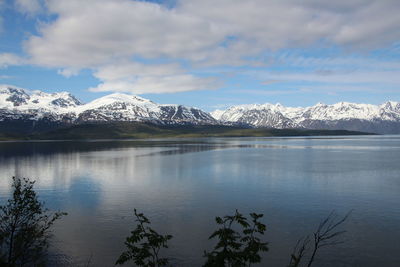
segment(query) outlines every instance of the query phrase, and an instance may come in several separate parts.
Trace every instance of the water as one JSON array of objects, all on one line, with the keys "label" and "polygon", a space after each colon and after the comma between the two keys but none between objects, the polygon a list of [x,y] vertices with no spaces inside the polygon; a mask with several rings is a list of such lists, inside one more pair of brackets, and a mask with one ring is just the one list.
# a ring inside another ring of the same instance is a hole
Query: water
[{"label": "water", "polygon": [[347,232],[344,238],[345,243],[331,248],[321,249],[316,266],[400,266],[400,136],[363,136],[357,137],[285,138],[228,138],[138,141],[61,142],[0,142],[0,202],[4,202],[10,192],[10,178],[15,175],[37,179],[36,187],[42,200],[51,208],[68,212],[68,216],[56,223],[51,251],[55,265],[84,266],[89,260],[92,266],[111,266],[124,249],[124,239],[134,227],[132,210],[136,208],[150,218],[154,227],[162,233],[168,233],[174,236],[166,253],[176,266],[200,266],[204,261],[203,252],[214,244],[207,238],[215,228],[214,217],[233,213],[237,209],[243,213],[255,212],[264,213],[264,221],[267,225],[266,238],[269,242],[270,251],[264,255],[263,266],[287,266],[293,248],[299,238],[313,231],[321,220],[334,210],[341,215],[352,209],[352,215],[344,226]]}]

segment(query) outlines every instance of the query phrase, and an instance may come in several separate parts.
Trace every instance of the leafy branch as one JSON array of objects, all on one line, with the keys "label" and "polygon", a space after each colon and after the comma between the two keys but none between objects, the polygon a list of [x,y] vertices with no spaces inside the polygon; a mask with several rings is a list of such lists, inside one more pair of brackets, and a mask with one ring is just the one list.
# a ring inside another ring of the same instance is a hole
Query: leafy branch
[{"label": "leafy branch", "polygon": [[[267,242],[262,242],[259,236],[264,234],[267,227],[258,220],[264,215],[253,213],[250,214],[251,219],[251,223],[248,222],[248,219],[241,214],[237,210],[233,216],[216,217],[215,222],[222,227],[211,234],[210,239],[217,238],[218,240],[212,252],[205,252],[204,255],[207,259],[205,266],[251,266],[252,263],[257,263],[261,262],[261,258],[260,253],[268,251]],[[242,228],[241,232],[235,230],[232,226],[236,226]]]},{"label": "leafy branch", "polygon": [[68,213],[61,212],[51,213],[48,209],[44,207],[44,203],[39,201],[36,193],[33,189],[35,182],[25,178],[22,179],[14,177],[12,182],[13,193],[12,198],[10,198],[4,206],[0,206],[0,264],[7,266],[11,266],[29,264],[34,264],[41,259],[46,251],[51,233],[50,229],[55,222]]},{"label": "leafy branch", "polygon": [[172,235],[161,235],[159,234],[149,226],[152,223],[141,213],[137,213],[137,209],[134,209],[134,214],[138,223],[135,230],[131,231],[131,236],[127,237],[125,244],[128,250],[121,254],[116,263],[121,265],[131,260],[138,266],[144,266],[155,267],[164,266],[168,264],[168,258],[160,258],[159,253],[161,248],[168,248],[168,240],[172,239]]}]

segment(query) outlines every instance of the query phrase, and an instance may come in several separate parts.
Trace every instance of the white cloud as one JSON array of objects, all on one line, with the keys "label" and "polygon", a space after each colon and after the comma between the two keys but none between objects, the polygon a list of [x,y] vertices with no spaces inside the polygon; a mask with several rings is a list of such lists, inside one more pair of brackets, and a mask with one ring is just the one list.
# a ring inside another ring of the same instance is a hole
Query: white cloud
[{"label": "white cloud", "polygon": [[59,19],[53,23],[41,26],[41,36],[33,36],[26,44],[26,49],[36,64],[49,66],[91,67],[136,55],[148,58],[156,58],[161,56],[177,58],[194,54],[205,47],[212,46],[222,38],[219,34],[213,34],[208,22],[190,15],[171,10],[156,4],[126,0],[88,0],[84,1],[70,0],[66,1],[58,0],[49,1],[48,7],[49,11],[59,15]]},{"label": "white cloud", "polygon": [[[329,45],[340,46],[365,51],[392,44],[400,39],[400,17],[398,13],[400,6],[399,0],[338,0],[334,1],[318,0],[303,1],[299,0],[217,0],[180,0],[168,7],[150,2],[127,0],[46,0],[48,13],[57,15],[56,21],[39,24],[39,35],[31,36],[24,44],[25,50],[30,57],[30,63],[60,69],[59,73],[68,77],[77,73],[82,68],[92,69],[95,75],[102,83],[91,91],[171,92],[193,90],[210,87],[209,81],[214,79],[197,77],[181,67],[182,62],[193,69],[224,65],[229,66],[263,66],[270,63],[260,56],[267,51],[272,54],[284,48],[305,47],[322,42]],[[19,5],[27,12],[37,12],[39,1],[18,0]],[[307,58],[306,62],[293,64],[306,64],[317,65],[320,60],[325,65],[339,64],[329,59]],[[151,64],[139,63],[135,58],[150,60]],[[168,64],[160,63],[165,60],[172,63]],[[321,75],[315,75],[316,78],[321,79]]]},{"label": "white cloud", "polygon": [[325,56],[313,56],[293,55],[283,54],[275,57],[274,60],[275,65],[304,68],[312,68],[321,69],[326,68],[330,70],[366,69],[373,70],[400,70],[400,63],[396,60],[381,57],[377,58],[370,57],[340,56],[333,57]]},{"label": "white cloud", "polygon": [[38,13],[43,9],[39,0],[15,0],[15,6],[18,11],[25,14],[33,15]]},{"label": "white cloud", "polygon": [[90,88],[91,91],[96,92],[110,91],[127,92],[138,94],[149,93],[167,93],[188,91],[210,89],[214,89],[220,84],[217,79],[208,77],[200,78],[188,73],[181,68],[179,64],[172,63],[168,64],[146,64],[135,62],[124,61],[113,64],[110,64],[99,67],[93,75],[103,82],[94,88]]},{"label": "white cloud", "polygon": [[400,7],[400,2],[396,0],[352,0],[338,0],[334,1],[318,0],[305,1],[295,0],[288,1],[274,0],[259,0],[241,1],[221,0],[217,1],[209,0],[181,0],[181,9],[188,13],[193,14],[212,22],[224,29],[225,34],[233,35],[242,39],[253,40],[253,45],[258,45],[263,48],[278,49],[284,47],[307,45],[322,39],[341,45],[361,46],[369,48],[399,40],[400,35],[399,28],[400,18],[398,14]]},{"label": "white cloud", "polygon": [[235,93],[239,93],[257,95],[268,95],[266,96],[275,95],[280,95],[295,94],[301,92],[300,90],[253,90],[250,89],[246,90],[236,90],[232,91]]},{"label": "white cloud", "polygon": [[79,73],[79,69],[69,68],[63,68],[65,69],[60,69],[56,72],[59,74],[67,78],[74,76],[77,76]]},{"label": "white cloud", "polygon": [[278,80],[282,82],[304,82],[332,84],[371,84],[390,85],[394,85],[400,87],[400,70],[395,70],[393,71],[355,71],[350,73],[342,72],[333,72],[328,75],[322,75],[317,72],[309,72],[305,73],[301,72],[281,72],[281,73],[261,71],[255,71],[249,72],[249,75],[255,76],[257,79],[264,80]]},{"label": "white cloud", "polygon": [[17,55],[10,53],[0,53],[0,68],[3,68],[12,65],[20,65],[25,63],[25,60]]},{"label": "white cloud", "polygon": [[318,92],[319,93],[330,93],[334,94],[346,92],[354,92],[363,93],[368,92],[372,93],[393,92],[398,92],[398,90],[392,90],[377,88],[372,86],[368,86],[360,85],[359,86],[355,85],[313,85],[309,86],[301,87],[300,90],[305,92],[314,93]]},{"label": "white cloud", "polygon": [[215,64],[228,63],[243,64],[243,58],[254,55],[266,50],[309,45],[321,39],[340,44],[368,47],[394,42],[400,39],[400,18],[397,14],[400,7],[400,2],[396,0],[376,1],[350,1],[338,0],[334,4],[316,0],[306,5],[303,1],[257,0],[238,1],[226,0],[191,0],[179,1],[175,7],[167,8],[154,3],[126,0],[48,0],[48,10],[59,16],[57,21],[41,26],[41,35],[30,38],[25,47],[35,63],[48,66],[88,67],[106,63],[117,59],[137,55],[148,58],[166,57],[177,59],[183,58],[192,61],[209,61]]},{"label": "white cloud", "polygon": [[357,48],[361,48],[365,46],[379,47],[383,43],[388,43],[399,40],[400,30],[398,26],[400,22],[400,17],[398,16],[400,8],[400,2],[395,0],[385,0],[383,1],[368,1],[369,3],[365,5],[362,4],[357,7],[357,12],[355,12],[348,17],[349,21],[342,24],[338,32],[334,35],[333,40],[340,44],[351,45]]},{"label": "white cloud", "polygon": [[158,76],[175,75],[184,72],[180,65],[175,63],[167,64],[146,64],[135,62],[131,62],[125,61],[106,65],[98,68],[94,75],[98,78],[104,80],[112,80],[123,79],[131,77],[140,76],[150,76],[148,75]]},{"label": "white cloud", "polygon": [[102,92],[106,91],[123,92],[127,92],[136,94],[153,93],[171,93],[188,91],[210,89],[214,89],[219,86],[218,81],[213,78],[201,78],[188,74],[182,75],[160,76],[140,76],[136,78],[112,80],[106,81],[93,88],[88,89],[93,92]]}]

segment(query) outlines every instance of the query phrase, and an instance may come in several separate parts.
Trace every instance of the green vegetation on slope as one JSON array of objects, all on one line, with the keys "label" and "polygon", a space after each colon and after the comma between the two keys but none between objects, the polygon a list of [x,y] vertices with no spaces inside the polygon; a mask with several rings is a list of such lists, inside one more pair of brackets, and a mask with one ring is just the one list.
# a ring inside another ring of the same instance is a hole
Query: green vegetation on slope
[{"label": "green vegetation on slope", "polygon": [[113,122],[111,123],[102,123],[80,124],[40,133],[36,133],[27,135],[0,135],[1,140],[29,139],[52,140],[75,139],[73,140],[86,139],[131,139],[162,138],[221,137],[259,137],[282,136],[313,136],[336,135],[362,135],[367,133],[342,130],[316,130],[294,129],[249,128],[234,126],[210,125],[157,125],[149,123],[129,122]]},{"label": "green vegetation on slope", "polygon": [[52,139],[56,140],[65,139],[123,139],[152,138],[195,137],[258,137],[281,136],[309,136],[332,135],[356,135],[367,134],[360,132],[355,132],[343,130],[315,130],[293,129],[250,128],[215,125],[188,125],[172,126],[158,125],[146,123],[128,122],[120,122],[116,123],[101,123],[85,124],[75,125],[71,127],[59,129],[45,133],[37,134],[29,136],[30,139]]}]

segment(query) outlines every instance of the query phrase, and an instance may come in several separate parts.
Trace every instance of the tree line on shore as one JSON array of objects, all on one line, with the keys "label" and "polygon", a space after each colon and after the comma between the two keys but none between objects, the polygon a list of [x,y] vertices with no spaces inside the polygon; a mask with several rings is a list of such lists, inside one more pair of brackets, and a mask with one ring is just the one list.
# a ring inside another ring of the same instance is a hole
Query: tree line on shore
[{"label": "tree line on shore", "polygon": [[[44,203],[40,201],[34,187],[35,181],[25,178],[12,177],[12,194],[5,204],[0,207],[0,266],[14,267],[19,266],[46,266],[46,257],[52,235],[52,225],[68,213],[63,212],[53,212],[46,208]],[[263,214],[251,213],[247,217],[236,210],[234,214],[214,218],[218,228],[209,236],[209,240],[214,240],[215,244],[211,251],[204,251],[205,267],[240,267],[249,266],[262,262],[263,255],[268,252],[269,244],[263,238],[267,228],[261,221]],[[116,259],[115,265],[130,264],[137,266],[147,266],[152,267],[173,266],[168,258],[162,256],[162,250],[168,249],[168,243],[174,236],[166,234],[161,234],[151,227],[151,222],[145,215],[134,209],[134,213],[136,225],[125,241],[126,250]],[[347,213],[344,217],[340,217],[333,211],[321,222],[313,233],[298,240],[289,258],[287,267],[313,266],[321,248],[332,246],[342,243],[341,237],[346,231],[341,229],[343,224],[348,218],[351,212]]]}]

